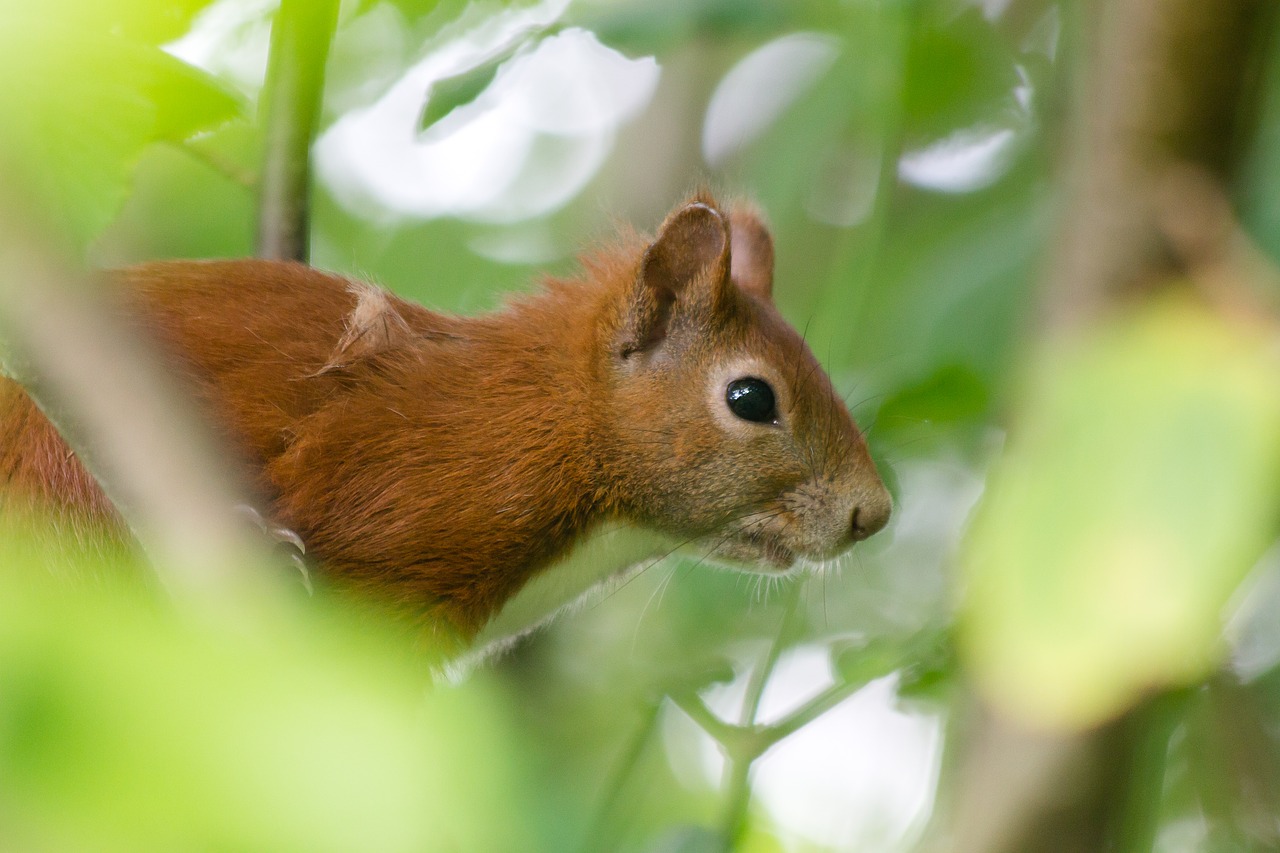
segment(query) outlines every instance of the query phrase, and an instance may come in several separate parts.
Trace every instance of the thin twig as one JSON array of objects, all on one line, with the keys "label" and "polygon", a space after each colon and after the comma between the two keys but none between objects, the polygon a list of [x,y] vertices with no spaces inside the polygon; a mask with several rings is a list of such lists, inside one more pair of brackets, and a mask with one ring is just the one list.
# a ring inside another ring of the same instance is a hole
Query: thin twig
[{"label": "thin twig", "polygon": [[742,760],[750,761],[758,754],[760,742],[759,735],[761,731],[758,727],[737,725],[726,722],[714,714],[696,694],[687,692],[670,695],[673,703],[679,708],[709,736],[716,741],[726,755],[726,760],[732,762]]},{"label": "thin twig", "polygon": [[[752,737],[748,748],[740,751],[726,748],[726,803],[722,826],[722,837],[727,849],[733,849],[744,834],[751,793],[750,776],[751,767],[770,744],[760,737]],[[744,698],[738,733],[753,732],[765,686],[786,644],[790,639],[802,597],[804,583],[793,583],[783,605],[783,615],[778,631],[765,658],[753,673]],[[722,746],[727,746],[722,739]]]},{"label": "thin twig", "polygon": [[788,737],[829,711],[866,686],[866,682],[843,682],[834,684],[823,691],[777,723],[763,729],[763,736],[769,746]]}]

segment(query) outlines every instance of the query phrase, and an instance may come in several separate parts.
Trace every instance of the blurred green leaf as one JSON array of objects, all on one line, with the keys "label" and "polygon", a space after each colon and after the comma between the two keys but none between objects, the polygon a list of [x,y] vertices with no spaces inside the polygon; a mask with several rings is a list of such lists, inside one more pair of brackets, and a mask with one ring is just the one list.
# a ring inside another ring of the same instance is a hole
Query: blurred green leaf
[{"label": "blurred green leaf", "polygon": [[[101,62],[101,52],[94,50],[93,68],[73,65],[62,56],[30,57],[8,50],[10,40],[0,35],[0,75],[7,80],[0,88],[0,115],[6,116],[7,135],[0,143],[0,159],[15,178],[16,188],[42,208],[41,212],[77,245],[83,245],[108,223],[127,195],[129,167],[152,136],[158,112],[134,81],[122,76],[116,62]],[[42,83],[39,90],[13,84],[16,75],[29,75]],[[17,56],[29,61],[15,62]]]},{"label": "blurred green leaf", "polygon": [[952,637],[950,631],[941,631],[930,635],[924,635],[915,643],[909,660],[899,672],[897,694],[900,701],[942,704],[948,696],[955,677],[957,665]]},{"label": "blurred green leaf", "polygon": [[747,36],[764,37],[783,31],[788,25],[795,26],[803,17],[805,12],[817,4],[795,0],[652,0],[646,3],[605,3],[585,4],[573,12],[574,21],[594,31],[603,43],[632,55],[664,52],[692,39],[725,40]]},{"label": "blurred green leaf", "polygon": [[908,660],[908,648],[897,638],[876,638],[864,643],[835,645],[831,650],[832,667],[842,683],[848,685],[865,684],[886,676],[898,670]]},{"label": "blurred green leaf", "polygon": [[[59,589],[46,576],[54,551],[23,546],[8,529],[0,540],[0,659],[0,833],[7,849],[124,851],[225,849],[276,851],[514,850],[536,848],[515,782],[522,755],[487,689],[474,679],[466,690],[440,689],[426,695],[427,678],[372,617],[337,616],[315,600],[307,611],[259,621],[252,612],[237,626],[186,622],[137,591]],[[88,572],[116,573],[121,566],[98,558]]]},{"label": "blurred green leaf", "polygon": [[660,694],[671,694],[694,693],[717,684],[727,684],[733,681],[735,672],[732,662],[725,658],[694,659],[693,665],[669,669],[655,674],[654,687]]},{"label": "blurred green leaf", "polygon": [[902,100],[902,107],[908,135],[935,138],[985,118],[994,117],[1010,98],[1019,81],[1014,56],[1002,36],[975,6],[954,16],[948,4],[928,4],[929,8],[920,14],[911,34]]},{"label": "blurred green leaf", "polygon": [[985,414],[989,403],[989,390],[983,379],[967,366],[956,364],[940,365],[933,373],[916,383],[899,389],[886,399],[877,416],[877,425],[884,429],[901,422],[929,422],[948,424],[973,420]]},{"label": "blurred green leaf", "polygon": [[720,834],[702,826],[683,826],[674,828],[664,834],[648,848],[649,853],[724,853],[725,847],[724,840]]},{"label": "blurred green leaf", "polygon": [[1229,323],[1193,305],[1172,301],[1109,324],[1065,346],[1046,347],[1036,359],[1010,441],[967,542],[963,562],[967,592],[960,636],[964,657],[993,703],[1037,726],[1086,727],[1119,713],[1149,689],[1192,682],[1205,674],[1221,656],[1221,612],[1235,588],[1272,539],[1280,501],[1280,376],[1269,338],[1260,331]]},{"label": "blurred green leaf", "polygon": [[239,115],[240,103],[210,77],[153,47],[113,37],[80,37],[47,26],[33,31],[5,31],[0,37],[0,116],[6,116],[6,136],[0,140],[0,159],[14,175],[17,188],[35,201],[75,244],[84,245],[112,219],[127,196],[132,168],[146,144],[158,139],[179,140]]},{"label": "blurred green leaf", "polygon": [[140,88],[158,111],[153,136],[157,140],[180,142],[196,134],[245,115],[245,105],[242,99],[214,77],[162,51],[139,48],[135,57]]},{"label": "blurred green leaf", "polygon": [[[835,268],[809,338],[818,353],[830,347],[839,363],[854,363],[882,378],[888,388],[911,388],[922,379],[949,368],[971,373],[989,389],[1002,387],[1022,357],[1016,345],[1034,295],[1039,259],[1051,222],[1052,198],[1046,196],[1033,174],[989,192],[957,197],[918,194],[900,202],[904,210],[898,214],[872,267],[864,272],[857,267]],[[892,418],[876,428],[898,432],[910,423]]]},{"label": "blurred green leaf", "polygon": [[0,2],[0,14],[4,15],[5,27],[9,34],[28,33],[53,25],[65,33],[117,37],[154,46],[184,36],[197,12],[212,4],[213,0],[43,0],[39,3],[10,2]]}]

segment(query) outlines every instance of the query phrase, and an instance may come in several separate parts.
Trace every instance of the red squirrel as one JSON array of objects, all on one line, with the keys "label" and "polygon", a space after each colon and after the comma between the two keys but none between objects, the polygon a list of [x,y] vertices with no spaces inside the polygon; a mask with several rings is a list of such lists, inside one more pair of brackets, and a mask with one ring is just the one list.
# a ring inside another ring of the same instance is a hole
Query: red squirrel
[{"label": "red squirrel", "polygon": [[[320,571],[341,581],[384,591],[465,640],[474,638],[533,577],[555,574],[557,563],[596,562],[604,550],[586,545],[596,531],[641,530],[642,546],[609,559],[625,563],[683,542],[703,556],[779,574],[802,561],[830,558],[885,526],[892,506],[860,432],[804,341],[782,318],[772,302],[773,246],[767,228],[748,207],[723,210],[702,193],[670,214],[652,241],[633,235],[583,260],[584,271],[572,280],[551,280],[493,313],[472,317],[438,314],[377,288],[297,264],[256,260],[161,262],[110,274],[125,302],[189,382],[201,406],[245,460],[268,519],[298,534]],[[100,525],[119,523],[95,483],[16,383],[0,379],[0,501],[42,503]],[[622,567],[591,568],[595,579]]]}]

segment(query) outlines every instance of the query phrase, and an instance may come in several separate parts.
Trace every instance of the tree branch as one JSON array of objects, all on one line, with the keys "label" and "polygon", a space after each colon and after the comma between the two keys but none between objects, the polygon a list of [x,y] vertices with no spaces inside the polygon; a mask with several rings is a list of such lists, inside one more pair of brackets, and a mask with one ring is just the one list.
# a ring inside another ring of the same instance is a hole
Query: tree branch
[{"label": "tree branch", "polygon": [[[1195,203],[1184,197],[1171,205],[1168,193],[1191,171],[1220,187],[1228,185],[1251,124],[1262,42],[1274,33],[1275,5],[1267,0],[1096,0],[1075,11],[1084,42],[1074,94],[1065,185],[1070,188],[1057,242],[1045,275],[1044,324],[1065,330],[1091,323],[1119,304],[1147,296],[1186,278],[1185,259],[1174,244],[1183,237],[1169,232],[1168,210]],[[1154,697],[1110,724],[1077,736],[1027,733],[987,709],[980,709],[953,781],[956,800],[933,849],[957,853],[1092,853],[1099,850],[1148,849],[1152,828],[1148,786],[1159,785],[1164,766],[1156,758],[1167,743],[1153,744],[1150,737],[1168,734],[1165,697]]]},{"label": "tree branch", "polygon": [[0,326],[5,372],[22,385],[102,487],[146,551],[159,578],[178,601],[198,609],[242,613],[245,601],[261,600],[272,573],[260,570],[270,562],[264,549],[232,511],[244,492],[193,411],[176,404],[183,396],[91,285],[45,243],[43,236],[21,219],[15,208],[0,210]]}]

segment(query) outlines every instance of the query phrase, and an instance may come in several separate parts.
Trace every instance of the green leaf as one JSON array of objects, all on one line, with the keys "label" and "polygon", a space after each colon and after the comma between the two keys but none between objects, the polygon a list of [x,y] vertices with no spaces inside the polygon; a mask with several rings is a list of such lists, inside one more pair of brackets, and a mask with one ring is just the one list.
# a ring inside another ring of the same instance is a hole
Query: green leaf
[{"label": "green leaf", "polygon": [[815,4],[788,0],[650,0],[646,3],[585,4],[574,12],[574,21],[595,32],[603,43],[634,56],[667,52],[689,40],[705,39],[712,42],[746,38],[765,38],[809,23],[805,18],[812,18]]},{"label": "green leaf", "polygon": [[162,51],[139,47],[136,53],[137,69],[141,76],[139,84],[146,96],[157,108],[157,117],[152,136],[158,140],[181,142],[200,132],[211,130],[225,123],[245,116],[246,105],[242,98],[211,75]]},{"label": "green leaf", "polygon": [[707,828],[694,825],[674,827],[659,838],[657,842],[648,848],[653,853],[714,853],[723,853],[726,843],[721,835]]},{"label": "green leaf", "polygon": [[736,672],[731,661],[724,657],[715,656],[704,659],[700,658],[684,659],[670,666],[646,673],[642,672],[638,675],[647,676],[652,681],[654,695],[677,695],[694,693],[717,684],[727,684],[733,681]]},{"label": "green leaf", "polygon": [[949,697],[956,672],[955,649],[950,631],[939,631],[922,635],[914,644],[910,661],[900,670],[897,693],[900,701],[939,705]]},{"label": "green leaf", "polygon": [[1210,671],[1220,657],[1222,611],[1239,583],[1272,540],[1280,501],[1280,371],[1270,339],[1261,331],[1225,321],[1199,307],[1173,301],[1111,323],[1065,345],[1045,346],[1034,362],[1005,456],[999,464],[965,547],[963,566],[966,597],[959,630],[962,654],[988,699],[1032,725],[1071,728],[1091,726],[1119,713],[1151,689],[1192,683]]},{"label": "green leaf", "polygon": [[1012,52],[1002,37],[978,9],[974,8],[956,17],[948,17],[947,10],[935,10],[923,14],[911,37],[902,103],[908,133],[932,139],[996,114],[1007,103],[1019,81]]},{"label": "green leaf", "polygon": [[501,65],[513,57],[526,42],[518,42],[487,61],[459,74],[433,82],[428,92],[428,100],[424,106],[420,122],[420,130],[425,131],[458,108],[473,102],[493,81]]},{"label": "green leaf", "polygon": [[898,639],[878,638],[863,643],[836,645],[831,651],[833,669],[843,684],[865,684],[893,673],[908,661],[908,647]]},{"label": "green leaf", "polygon": [[[348,600],[341,615],[318,597],[304,611],[247,606],[243,618],[230,625],[179,617],[165,603],[119,582],[129,568],[78,540],[36,545],[7,525],[0,532],[0,767],[6,795],[0,809],[6,850],[175,850],[384,851],[540,849],[517,777],[523,754],[506,723],[500,696],[474,680],[464,688],[427,692],[427,676],[409,657],[383,614],[354,615]],[[95,582],[54,583],[52,568],[67,574],[69,561]]]},{"label": "green leaf", "polygon": [[55,27],[63,33],[74,33],[86,36],[102,36],[106,34],[136,42],[157,45],[179,38],[189,30],[192,20],[199,11],[212,4],[213,0],[43,0],[39,3],[5,3],[0,8],[4,15],[6,29],[12,34],[23,33]]},{"label": "green leaf", "polygon": [[207,75],[148,45],[109,36],[82,37],[48,26],[27,32],[6,30],[0,37],[0,117],[7,131],[0,141],[0,160],[15,177],[16,188],[75,245],[84,246],[113,218],[128,194],[132,169],[145,146],[156,139],[181,140],[199,130],[226,122],[240,113],[240,104]]},{"label": "green leaf", "polygon": [[[30,200],[47,221],[55,223],[71,242],[82,247],[111,220],[127,195],[129,170],[156,127],[156,108],[136,86],[122,80],[109,66],[69,65],[51,56],[49,62],[26,62],[20,73],[30,74],[43,83],[41,91],[10,85],[0,88],[0,119],[8,130],[0,145],[0,160],[15,177],[16,188]],[[6,61],[5,76],[16,70]]]},{"label": "green leaf", "polygon": [[968,366],[954,363],[939,366],[933,373],[917,383],[898,390],[885,401],[877,416],[877,424],[882,428],[889,428],[904,422],[926,422],[950,424],[976,420],[986,413],[989,403],[988,388],[982,378]]}]

